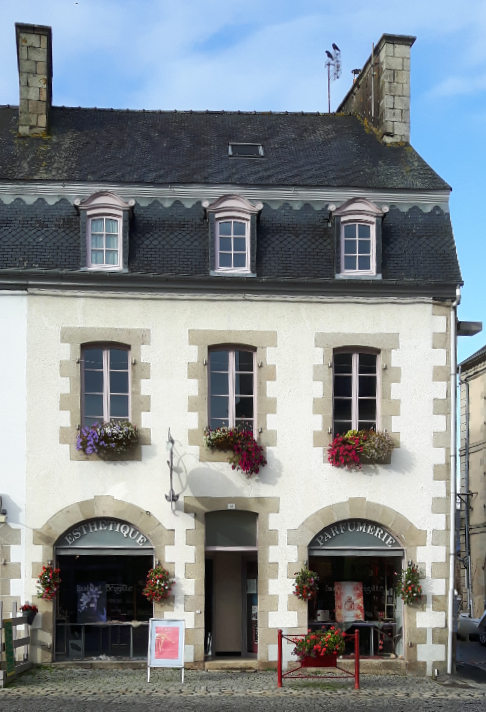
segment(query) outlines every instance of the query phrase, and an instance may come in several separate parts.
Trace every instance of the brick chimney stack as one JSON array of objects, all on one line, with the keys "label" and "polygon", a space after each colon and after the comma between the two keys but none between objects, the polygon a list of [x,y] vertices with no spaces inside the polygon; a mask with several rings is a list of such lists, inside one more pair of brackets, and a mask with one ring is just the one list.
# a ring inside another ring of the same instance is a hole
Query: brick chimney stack
[{"label": "brick chimney stack", "polygon": [[410,143],[410,50],[416,38],[412,36],[383,34],[350,90],[338,108],[336,113],[347,113],[356,115],[365,120],[379,132],[384,143]]},{"label": "brick chimney stack", "polygon": [[19,136],[41,136],[49,133],[49,117],[52,100],[52,32],[50,27],[16,23],[17,56],[18,60],[20,92],[19,111]]}]

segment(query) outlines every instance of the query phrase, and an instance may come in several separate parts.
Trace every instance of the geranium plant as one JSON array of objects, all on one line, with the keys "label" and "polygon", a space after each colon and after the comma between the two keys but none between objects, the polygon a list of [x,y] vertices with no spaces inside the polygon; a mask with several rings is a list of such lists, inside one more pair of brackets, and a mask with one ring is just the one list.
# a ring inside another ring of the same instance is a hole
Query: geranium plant
[{"label": "geranium plant", "polygon": [[175,581],[171,579],[169,573],[166,569],[159,565],[149,570],[146,584],[142,592],[147,599],[152,602],[158,602],[167,598],[170,594],[172,587]]},{"label": "geranium plant", "polygon": [[121,454],[126,452],[135,446],[139,438],[139,434],[136,426],[127,421],[115,421],[106,423],[96,423],[92,426],[82,428],[77,436],[76,449],[83,452],[87,455],[97,454],[101,457],[109,457],[115,454]]},{"label": "geranium plant", "polygon": [[343,654],[345,647],[345,641],[343,632],[334,626],[332,626],[328,630],[324,627],[319,631],[313,631],[309,630],[307,634],[299,638],[292,638],[295,645],[293,652],[301,661],[307,657],[316,658],[320,656]]},{"label": "geranium plant", "polygon": [[423,595],[422,588],[419,582],[421,577],[417,566],[413,561],[409,561],[408,563],[407,570],[403,571],[397,583],[396,589],[397,591],[397,595],[401,597],[405,604],[409,606],[422,599]]},{"label": "geranium plant", "polygon": [[319,590],[319,578],[316,572],[310,571],[307,567],[303,567],[300,571],[296,573],[296,577],[294,583],[294,595],[301,600],[307,601],[316,598]]},{"label": "geranium plant", "polygon": [[230,428],[224,427],[213,429],[207,427],[204,432],[204,440],[207,447],[211,450],[216,450],[233,451],[232,455],[227,458],[233,469],[241,470],[248,477],[259,473],[260,467],[266,466],[267,462],[263,454],[263,449],[256,441],[251,430],[247,429]]},{"label": "geranium plant", "polygon": [[32,625],[35,617],[38,612],[37,606],[28,604],[25,604],[20,607],[20,610],[24,613],[27,618],[28,625]]},{"label": "geranium plant", "polygon": [[38,597],[49,601],[55,598],[60,585],[61,580],[59,574],[61,573],[59,568],[55,569],[50,565],[46,566],[43,566],[42,571],[39,575],[37,581]]},{"label": "geranium plant", "polygon": [[384,462],[391,453],[395,446],[391,437],[386,431],[364,430],[351,430],[343,435],[337,435],[329,447],[328,456],[328,460],[330,464],[336,467],[346,467],[350,469],[361,469],[363,460],[372,463]]}]

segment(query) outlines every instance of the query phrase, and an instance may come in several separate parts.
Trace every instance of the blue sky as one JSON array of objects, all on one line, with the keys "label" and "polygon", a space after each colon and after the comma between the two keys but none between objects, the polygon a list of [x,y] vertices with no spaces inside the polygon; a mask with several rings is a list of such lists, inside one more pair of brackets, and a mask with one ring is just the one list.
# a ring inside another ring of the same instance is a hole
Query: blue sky
[{"label": "blue sky", "polygon": [[[389,0],[299,0],[170,0],[50,0],[43,4],[33,0],[0,0],[2,15],[0,26],[0,104],[19,104],[14,22],[47,24],[53,27],[54,105],[124,108],[326,111],[325,51],[335,41],[342,51],[343,77],[333,84],[333,109],[351,86],[351,69],[362,66],[383,32],[417,35],[412,52],[412,144],[440,175],[452,185],[451,211],[464,282],[459,318],[486,322],[483,267],[486,263],[484,228],[476,213],[483,200],[486,155],[486,3],[482,0],[469,0],[461,5],[457,0],[410,0],[406,3]],[[486,343],[486,334],[459,340],[459,359],[465,358]]]}]

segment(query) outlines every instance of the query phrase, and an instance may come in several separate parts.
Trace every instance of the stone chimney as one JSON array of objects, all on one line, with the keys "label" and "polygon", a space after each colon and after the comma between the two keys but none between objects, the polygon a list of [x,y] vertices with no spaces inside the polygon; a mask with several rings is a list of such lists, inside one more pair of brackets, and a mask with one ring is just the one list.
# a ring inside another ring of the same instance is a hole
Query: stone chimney
[{"label": "stone chimney", "polygon": [[345,113],[357,115],[376,129],[385,143],[410,143],[410,49],[416,38],[412,36],[383,34],[348,93],[337,109],[337,113]]},{"label": "stone chimney", "polygon": [[46,135],[49,131],[49,117],[52,100],[52,32],[50,27],[16,23],[17,56],[18,60],[20,92],[19,111],[19,136],[39,136]]}]

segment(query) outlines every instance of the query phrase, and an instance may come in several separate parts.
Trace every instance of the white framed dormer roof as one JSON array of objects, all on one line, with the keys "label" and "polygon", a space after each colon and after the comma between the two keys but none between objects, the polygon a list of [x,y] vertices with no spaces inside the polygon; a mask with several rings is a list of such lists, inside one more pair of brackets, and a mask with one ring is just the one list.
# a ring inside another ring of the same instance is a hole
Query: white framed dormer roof
[{"label": "white framed dormer roof", "polygon": [[329,205],[329,209],[333,216],[352,220],[356,219],[371,218],[383,217],[389,210],[388,206],[384,206],[380,208],[374,203],[365,198],[351,198],[338,208],[333,205]]},{"label": "white framed dormer roof", "polygon": [[136,201],[132,199],[125,201],[117,195],[109,191],[101,191],[93,194],[83,200],[77,198],[73,201],[75,206],[79,211],[83,210],[96,212],[100,212],[114,210],[119,212],[121,211],[133,209]]},{"label": "white framed dormer roof", "polygon": [[221,197],[211,203],[205,200],[202,204],[206,211],[216,213],[223,218],[227,214],[249,218],[250,215],[257,214],[263,209],[263,203],[259,202],[254,205],[248,200],[242,196],[234,194],[228,194]]}]

